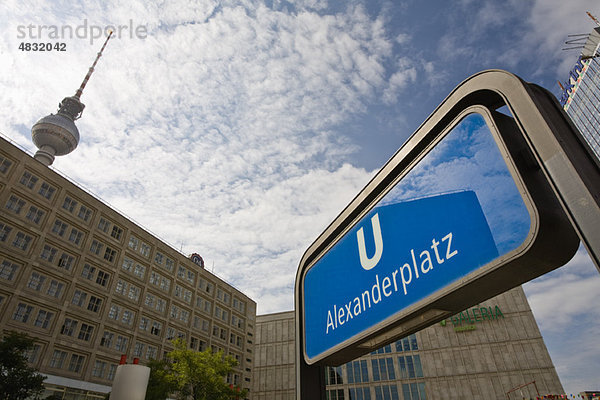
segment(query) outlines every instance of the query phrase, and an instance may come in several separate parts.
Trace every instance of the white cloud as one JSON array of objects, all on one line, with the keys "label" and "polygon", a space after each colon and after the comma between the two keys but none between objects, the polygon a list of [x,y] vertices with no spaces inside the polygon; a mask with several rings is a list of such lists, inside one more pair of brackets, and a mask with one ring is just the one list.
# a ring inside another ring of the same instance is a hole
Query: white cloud
[{"label": "white cloud", "polygon": [[[317,2],[309,2],[295,14],[275,11],[259,4],[171,3],[114,2],[103,9],[93,2],[81,2],[90,23],[121,23],[148,24],[148,38],[115,38],[110,41],[81,99],[88,106],[78,124],[82,139],[77,151],[55,161],[55,166],[86,186],[184,252],[200,252],[216,272],[258,300],[260,313],[292,308],[291,290],[301,254],[369,178],[371,173],[342,162],[357,148],[330,128],[365,108],[365,103],[387,87],[383,62],[391,56],[392,40],[387,38],[382,21],[370,18],[362,7],[350,7],[347,13],[320,15],[310,10],[321,8]],[[76,90],[102,42],[90,43],[80,38],[67,41],[68,52],[43,54],[15,52],[17,40],[13,32],[3,32],[9,46],[0,63],[3,110],[3,131],[32,149],[25,128],[47,113],[55,112],[58,101]],[[35,9],[13,3],[7,14],[10,23],[65,23],[56,9],[48,9],[47,21],[33,18]],[[80,24],[80,19],[69,13],[67,23]]]}]

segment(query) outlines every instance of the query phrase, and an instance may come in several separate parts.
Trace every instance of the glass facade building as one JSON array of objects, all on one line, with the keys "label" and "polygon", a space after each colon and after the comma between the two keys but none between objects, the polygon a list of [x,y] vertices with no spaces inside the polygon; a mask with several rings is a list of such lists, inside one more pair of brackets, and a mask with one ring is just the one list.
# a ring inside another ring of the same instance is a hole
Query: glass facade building
[{"label": "glass facade building", "polygon": [[[539,395],[560,394],[564,391],[540,333],[522,288],[518,287],[443,321],[343,365],[325,368],[326,396],[327,400],[408,400],[459,399],[463,400],[535,398]],[[255,351],[251,396],[251,400],[295,400],[295,358],[294,311],[256,316]],[[520,390],[509,393],[512,389],[521,386]]]},{"label": "glass facade building", "polygon": [[586,46],[586,52],[579,59],[571,71],[568,79],[563,86],[564,90],[560,102],[566,112],[582,134],[595,156],[600,160],[600,55],[599,51],[600,43],[600,28],[595,28],[589,36]]}]

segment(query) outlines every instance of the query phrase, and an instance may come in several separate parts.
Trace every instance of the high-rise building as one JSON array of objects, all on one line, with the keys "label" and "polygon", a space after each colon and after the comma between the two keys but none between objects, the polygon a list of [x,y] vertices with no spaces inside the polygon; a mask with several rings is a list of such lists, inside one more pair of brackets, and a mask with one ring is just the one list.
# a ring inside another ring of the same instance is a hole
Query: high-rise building
[{"label": "high-rise building", "polygon": [[560,101],[564,109],[582,134],[595,156],[600,160],[600,43],[600,27],[593,29],[588,36],[581,55],[570,73],[569,77],[562,87],[563,91]]},{"label": "high-rise building", "polygon": [[198,255],[187,257],[81,188],[4,139],[0,139],[0,332],[16,331],[27,333],[35,339],[35,346],[28,356],[30,364],[48,377],[45,383],[49,392],[63,393],[68,399],[103,398],[100,394],[109,392],[121,355],[128,355],[129,362],[138,357],[141,364],[152,358],[160,358],[172,348],[171,339],[183,338],[193,350],[221,350],[237,359],[239,364],[227,382],[250,390],[254,347],[253,343],[256,303],[234,287],[207,271]]},{"label": "high-rise building", "polygon": [[[543,340],[522,288],[518,287],[430,327],[341,366],[326,368],[326,399],[331,400],[403,400],[444,399],[479,400],[535,398],[550,394],[562,394],[564,391]],[[255,353],[251,396],[252,400],[295,400],[295,336],[294,311],[256,316]]]}]

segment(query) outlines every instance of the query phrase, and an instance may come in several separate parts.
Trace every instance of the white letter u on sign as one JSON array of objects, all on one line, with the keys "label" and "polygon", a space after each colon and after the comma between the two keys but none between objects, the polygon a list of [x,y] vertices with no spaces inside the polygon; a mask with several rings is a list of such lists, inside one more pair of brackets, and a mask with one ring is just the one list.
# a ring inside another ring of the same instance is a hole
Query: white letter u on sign
[{"label": "white letter u on sign", "polygon": [[378,263],[382,255],[383,247],[383,243],[378,214],[376,213],[371,219],[372,228],[373,232],[375,247],[375,253],[373,257],[369,258],[366,253],[364,234],[363,227],[360,228],[357,233],[357,237],[360,260],[361,265],[364,270],[369,270],[375,267]]}]

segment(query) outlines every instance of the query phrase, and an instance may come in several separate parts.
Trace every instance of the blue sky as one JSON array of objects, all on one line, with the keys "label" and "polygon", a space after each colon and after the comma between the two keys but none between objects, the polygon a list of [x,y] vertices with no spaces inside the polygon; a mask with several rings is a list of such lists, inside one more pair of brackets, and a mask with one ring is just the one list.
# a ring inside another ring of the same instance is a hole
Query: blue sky
[{"label": "blue sky", "polygon": [[[455,86],[472,74],[488,68],[507,69],[558,94],[557,80],[565,81],[578,53],[561,51],[568,34],[586,33],[595,26],[584,11],[600,16],[600,3],[588,0],[420,1],[156,1],[28,1],[4,0],[0,5],[0,132],[33,152],[29,131],[37,120],[55,110],[61,98],[74,94],[103,41],[66,36],[66,52],[28,52],[17,49],[21,42],[35,42],[35,38],[18,38],[19,26],[92,26],[125,25],[147,29],[145,38],[123,32],[111,40],[81,99],[87,106],[78,125],[82,139],[75,153],[56,160],[54,166],[186,254],[200,252],[210,269],[257,300],[259,314],[292,309],[294,277],[302,253]],[[524,287],[567,393],[598,387],[600,315],[599,275],[582,253],[569,265]]]}]

